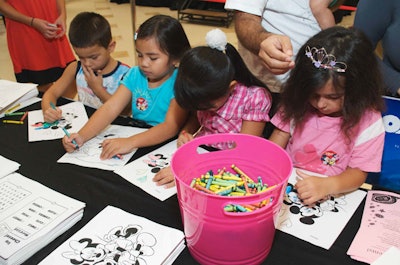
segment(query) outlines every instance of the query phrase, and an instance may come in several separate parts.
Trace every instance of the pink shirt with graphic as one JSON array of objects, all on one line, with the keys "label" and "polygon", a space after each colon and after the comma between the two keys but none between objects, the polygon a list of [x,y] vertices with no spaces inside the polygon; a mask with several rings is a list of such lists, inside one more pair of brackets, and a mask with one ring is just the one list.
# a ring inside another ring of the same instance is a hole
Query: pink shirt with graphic
[{"label": "pink shirt with graphic", "polygon": [[342,173],[347,167],[356,168],[366,172],[379,172],[381,169],[381,163],[384,141],[384,134],[385,132],[382,119],[380,112],[370,110],[365,112],[359,123],[354,130],[359,132],[350,140],[340,132],[340,128],[342,117],[319,116],[314,114],[308,114],[304,121],[304,126],[302,130],[291,126],[292,122],[283,122],[281,118],[281,111],[275,114],[271,121],[275,126],[283,131],[290,133],[291,137],[287,145],[286,150],[292,159],[294,167],[300,168],[329,176],[336,175]]}]

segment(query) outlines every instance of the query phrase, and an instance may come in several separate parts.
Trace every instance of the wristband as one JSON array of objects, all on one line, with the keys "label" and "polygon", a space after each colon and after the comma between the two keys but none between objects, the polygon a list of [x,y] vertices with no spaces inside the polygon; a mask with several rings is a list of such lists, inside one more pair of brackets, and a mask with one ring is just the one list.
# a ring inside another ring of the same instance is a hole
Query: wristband
[{"label": "wristband", "polygon": [[35,18],[33,16],[30,23],[31,28],[32,26],[33,28],[33,22]]}]

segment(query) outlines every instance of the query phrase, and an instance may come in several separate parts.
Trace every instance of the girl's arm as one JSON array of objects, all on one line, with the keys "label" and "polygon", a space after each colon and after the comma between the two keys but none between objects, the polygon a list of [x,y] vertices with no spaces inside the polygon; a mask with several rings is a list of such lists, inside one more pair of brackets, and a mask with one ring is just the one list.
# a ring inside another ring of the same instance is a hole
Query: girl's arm
[{"label": "girl's arm", "polygon": [[12,6],[9,4],[8,4],[6,0],[0,0],[0,10],[2,14],[8,18],[13,20],[27,25],[27,26],[31,26],[32,17],[25,15],[21,13]]},{"label": "girl's arm", "polygon": [[269,140],[277,144],[283,148],[285,149],[290,138],[290,134],[287,132],[285,132],[277,128],[275,128],[270,137]]},{"label": "girl's arm", "polygon": [[241,129],[240,133],[252,135],[261,137],[263,133],[264,127],[265,129],[266,122],[262,121],[251,121],[243,120]]},{"label": "girl's arm", "polygon": [[313,204],[331,194],[338,194],[348,192],[355,190],[361,186],[365,181],[367,177],[367,173],[357,168],[348,168],[339,175],[331,176],[324,178],[310,175],[300,171],[301,170],[297,170],[297,174],[303,179],[298,180],[295,186],[297,190],[299,196],[303,201],[304,204],[309,205]]},{"label": "girl's arm", "polygon": [[[180,130],[187,119],[188,115],[188,112],[180,107],[177,103],[175,99],[172,99],[168,110],[166,116],[165,121],[151,128],[146,131],[130,137],[126,138],[112,139],[108,139],[103,142],[103,148],[101,156],[100,155],[101,159],[108,159],[113,157],[114,155],[127,153],[132,151],[133,149],[142,147],[155,145],[163,142],[175,136]],[[112,100],[112,97],[106,104]],[[122,110],[121,108],[119,112]]]},{"label": "girl's arm", "polygon": [[197,113],[196,111],[189,113],[189,118],[188,118],[179,135],[177,141],[177,146],[178,148],[184,144],[190,141],[194,138],[193,134],[200,130],[200,124],[197,118]]},{"label": "girl's arm", "polygon": [[41,105],[45,122],[53,122],[61,118],[62,111],[59,109],[54,110],[49,103],[51,102],[55,105],[57,101],[68,89],[70,87],[75,84],[75,77],[77,62],[72,62],[67,66],[62,75],[43,95]]},{"label": "girl's arm", "polygon": [[[75,146],[72,142],[72,140],[75,140],[79,146],[83,145],[84,143],[92,138],[98,134],[112,122],[121,112],[130,101],[132,95],[130,91],[124,85],[120,85],[117,90],[109,100],[104,104],[91,116],[89,120],[81,130],[77,133],[72,133],[70,137],[65,136],[63,139],[63,145],[67,152],[71,152],[75,150]],[[103,150],[104,152],[104,145]],[[116,153],[112,154],[115,155]]]}]

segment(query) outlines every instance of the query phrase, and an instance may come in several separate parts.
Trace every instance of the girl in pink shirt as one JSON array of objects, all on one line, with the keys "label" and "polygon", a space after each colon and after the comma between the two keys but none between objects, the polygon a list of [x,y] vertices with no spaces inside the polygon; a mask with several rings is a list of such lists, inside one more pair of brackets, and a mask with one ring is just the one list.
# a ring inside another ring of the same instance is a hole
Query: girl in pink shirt
[{"label": "girl in pink shirt", "polygon": [[[227,43],[225,34],[219,28],[209,32],[206,37],[208,46],[197,47],[187,51],[180,62],[178,74],[174,87],[176,101],[183,108],[193,113],[182,129],[177,141],[178,147],[198,136],[221,133],[243,133],[258,136],[262,136],[267,122],[270,120],[269,113],[272,102],[270,93],[263,83],[253,76],[246,66],[237,51],[231,44]],[[172,186],[174,178],[170,169],[166,167],[153,178],[160,185]],[[212,146],[218,148],[225,148],[222,146]]]},{"label": "girl in pink shirt", "polygon": [[321,178],[298,171],[300,177],[295,186],[299,196],[305,204],[312,204],[330,194],[336,194],[356,190],[366,179],[368,172],[379,172],[381,168],[381,160],[384,142],[384,128],[381,115],[384,103],[381,97],[383,89],[381,76],[372,45],[362,32],[352,29],[348,29],[340,27],[332,27],[317,34],[304,44],[297,55],[294,68],[281,94],[279,110],[270,121],[277,127],[269,139],[285,148],[291,157],[295,167],[325,175],[330,177]]}]

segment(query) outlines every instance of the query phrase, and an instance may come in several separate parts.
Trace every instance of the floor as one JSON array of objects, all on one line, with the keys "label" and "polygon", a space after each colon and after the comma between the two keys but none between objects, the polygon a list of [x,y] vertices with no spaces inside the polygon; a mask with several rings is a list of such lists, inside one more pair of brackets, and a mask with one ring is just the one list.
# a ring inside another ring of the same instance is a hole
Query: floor
[{"label": "floor", "polygon": [[[108,0],[66,0],[67,18],[67,25],[71,21],[74,16],[80,12],[85,11],[91,11],[99,13],[108,19],[111,25],[113,37],[117,43],[116,49],[112,56],[117,59],[129,65],[135,65],[135,52],[133,44],[132,14],[130,4],[120,4],[112,3]],[[15,77],[13,71],[12,63],[8,53],[4,22],[0,20],[0,79],[5,79],[15,81]],[[192,46],[205,45],[205,36],[208,31],[217,27],[208,25],[188,23],[189,22],[181,22]],[[177,17],[177,11],[170,10],[168,7],[158,7],[136,6],[136,27],[148,18],[157,14],[164,14]],[[226,33],[228,41],[237,48],[237,39],[234,30],[233,23],[228,27],[218,27]],[[340,25],[349,26],[352,24],[352,16],[345,16]]]}]

